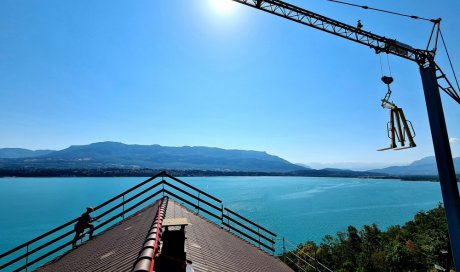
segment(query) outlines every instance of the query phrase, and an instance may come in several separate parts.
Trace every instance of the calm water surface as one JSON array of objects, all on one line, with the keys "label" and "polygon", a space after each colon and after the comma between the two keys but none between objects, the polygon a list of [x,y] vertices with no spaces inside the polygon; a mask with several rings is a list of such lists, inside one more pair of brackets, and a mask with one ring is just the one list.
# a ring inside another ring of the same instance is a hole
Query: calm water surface
[{"label": "calm water surface", "polygon": [[[412,218],[416,212],[433,208],[442,200],[439,183],[421,182],[406,182],[397,180],[356,179],[350,178],[280,177],[195,177],[181,179],[223,200],[224,206],[236,211],[295,243],[311,240],[319,242],[324,235],[343,231],[349,225],[359,226],[375,223],[383,228],[397,224],[402,224]],[[95,206],[146,179],[137,177],[134,178],[0,178],[0,253],[37,236],[78,216],[83,212],[86,206]]]}]

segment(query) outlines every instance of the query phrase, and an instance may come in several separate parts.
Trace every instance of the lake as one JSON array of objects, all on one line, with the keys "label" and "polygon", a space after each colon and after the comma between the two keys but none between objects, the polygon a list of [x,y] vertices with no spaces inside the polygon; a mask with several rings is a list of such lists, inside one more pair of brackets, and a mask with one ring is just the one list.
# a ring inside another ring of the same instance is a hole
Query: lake
[{"label": "lake", "polygon": [[[297,244],[309,240],[320,242],[323,236],[345,230],[348,225],[353,225],[359,228],[363,225],[375,223],[382,228],[397,224],[403,224],[414,217],[416,212],[433,208],[442,201],[439,183],[391,180],[344,178],[288,177],[187,177],[181,179],[223,200],[224,206],[238,212],[261,225]],[[136,177],[132,178],[0,178],[0,253],[29,240],[80,215],[87,206],[95,206],[146,179]]]}]

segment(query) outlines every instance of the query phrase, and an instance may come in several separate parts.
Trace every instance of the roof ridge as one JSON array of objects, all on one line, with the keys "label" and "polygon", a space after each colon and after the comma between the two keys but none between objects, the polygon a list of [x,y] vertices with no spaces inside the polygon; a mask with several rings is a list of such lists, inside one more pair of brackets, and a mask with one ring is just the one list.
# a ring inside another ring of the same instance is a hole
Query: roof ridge
[{"label": "roof ridge", "polygon": [[158,249],[162,232],[162,225],[166,212],[168,201],[168,197],[166,196],[161,199],[159,207],[154,220],[150,229],[147,234],[137,259],[134,264],[133,272],[148,271],[152,271],[153,266],[154,262]]}]

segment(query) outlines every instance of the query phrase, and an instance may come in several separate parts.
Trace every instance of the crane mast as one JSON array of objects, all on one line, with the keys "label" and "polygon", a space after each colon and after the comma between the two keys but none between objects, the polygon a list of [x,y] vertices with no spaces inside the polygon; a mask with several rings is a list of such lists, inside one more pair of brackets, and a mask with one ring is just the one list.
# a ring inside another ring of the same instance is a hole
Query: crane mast
[{"label": "crane mast", "polygon": [[[444,73],[435,61],[436,45],[433,50],[416,49],[409,45],[384,37],[318,14],[279,0],[232,0],[234,1],[281,17],[355,42],[373,48],[377,54],[384,53],[395,55],[402,58],[410,60],[418,64],[421,76],[436,159],[448,226],[449,236],[452,254],[456,268],[460,270],[460,196],[450,146],[439,90],[440,88],[460,105],[460,96]],[[429,20],[439,27],[440,19]]]}]

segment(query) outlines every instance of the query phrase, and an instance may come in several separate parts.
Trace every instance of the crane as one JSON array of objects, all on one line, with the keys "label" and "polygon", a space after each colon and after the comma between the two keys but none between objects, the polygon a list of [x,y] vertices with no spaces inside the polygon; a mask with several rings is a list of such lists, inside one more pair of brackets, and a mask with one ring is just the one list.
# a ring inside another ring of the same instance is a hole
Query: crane
[{"label": "crane", "polygon": [[428,48],[436,28],[439,30],[441,19],[431,19],[433,29],[426,49],[417,49],[396,40],[377,35],[362,29],[362,27],[349,25],[302,8],[279,0],[231,0],[250,7],[317,29],[366,46],[374,49],[377,54],[382,53],[391,54],[414,62],[418,65],[421,76],[430,127],[432,136],[444,205],[445,206],[451,250],[455,265],[459,270],[460,266],[460,196],[449,142],[439,88],[460,104],[460,96],[445,74],[435,61],[436,45],[432,50]]}]

